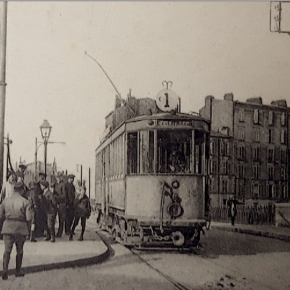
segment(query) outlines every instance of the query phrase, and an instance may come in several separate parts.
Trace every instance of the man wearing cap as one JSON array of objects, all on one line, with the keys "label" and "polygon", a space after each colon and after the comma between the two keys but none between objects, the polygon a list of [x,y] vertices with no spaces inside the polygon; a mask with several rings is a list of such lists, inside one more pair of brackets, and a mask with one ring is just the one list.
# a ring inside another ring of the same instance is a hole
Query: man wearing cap
[{"label": "man wearing cap", "polygon": [[47,216],[47,226],[46,230],[47,232],[47,236],[45,240],[48,241],[55,242],[55,220],[56,216],[57,206],[56,200],[54,195],[49,188],[49,182],[45,180],[40,181],[40,185],[43,190],[43,194],[45,202],[45,212]]},{"label": "man wearing cap", "polygon": [[56,237],[61,237],[63,232],[63,229],[66,218],[66,208],[68,201],[66,193],[64,186],[64,181],[63,183],[62,176],[63,174],[60,172],[58,172],[56,178],[57,181],[54,188],[54,193],[56,197],[57,202],[58,212],[57,211],[58,217],[59,225]]},{"label": "man wearing cap", "polygon": [[66,215],[65,228],[65,233],[66,235],[70,235],[71,231],[71,227],[73,222],[74,216],[74,206],[75,192],[75,188],[73,184],[74,179],[75,175],[71,174],[67,176],[68,180],[64,185],[65,193],[67,197]]},{"label": "man wearing cap", "polygon": [[23,249],[24,243],[28,234],[27,222],[31,222],[32,216],[31,208],[28,201],[22,195],[24,191],[24,187],[22,182],[16,182],[14,185],[14,191],[11,197],[4,200],[0,207],[0,220],[5,219],[1,233],[3,234],[3,237],[5,248],[3,256],[3,268],[2,279],[7,281],[8,277],[8,267],[10,259],[10,256],[12,249],[14,242],[16,246],[16,271],[15,276],[18,277],[25,276],[21,269],[23,257]]}]

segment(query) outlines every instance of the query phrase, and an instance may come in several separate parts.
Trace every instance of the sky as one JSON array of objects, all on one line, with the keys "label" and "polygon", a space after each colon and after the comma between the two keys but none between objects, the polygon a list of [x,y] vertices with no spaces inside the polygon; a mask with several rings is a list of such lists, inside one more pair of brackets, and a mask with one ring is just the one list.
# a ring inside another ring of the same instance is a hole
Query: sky
[{"label": "sky", "polygon": [[[249,98],[261,96],[265,105],[276,99],[286,99],[290,107],[290,35],[270,32],[270,2],[112,2],[108,1],[100,2],[68,2],[15,2],[8,2],[7,33],[5,135],[9,134],[12,140],[11,153],[13,164],[23,159],[27,163],[34,162],[36,137],[41,142],[40,126],[45,118],[52,126],[50,142],[63,142],[67,144],[48,144],[48,164],[55,160],[60,168],[74,174],[78,163],[83,166],[83,177],[88,180],[87,174],[90,167],[92,181],[94,176],[95,151],[105,126],[105,116],[113,110],[116,92],[107,77],[97,64],[84,53],[86,52],[98,61],[106,71],[124,99],[130,90],[136,98],[150,97],[155,99],[158,92],[163,89],[162,81],[173,81],[172,89],[181,99],[181,112],[198,111],[204,104],[204,99],[208,94],[220,99],[227,93],[234,93],[234,100],[245,101]],[[37,152],[39,160],[44,161],[44,146],[40,146]]]}]

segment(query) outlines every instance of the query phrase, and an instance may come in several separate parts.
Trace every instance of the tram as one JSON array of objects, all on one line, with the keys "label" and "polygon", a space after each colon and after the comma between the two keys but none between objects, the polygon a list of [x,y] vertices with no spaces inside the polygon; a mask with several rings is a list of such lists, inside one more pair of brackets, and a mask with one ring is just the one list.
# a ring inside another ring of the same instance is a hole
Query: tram
[{"label": "tram", "polygon": [[126,101],[122,100],[116,96],[116,107],[106,118],[106,127],[104,136],[95,152],[96,167],[95,186],[95,196],[97,212],[97,222],[101,228],[108,230],[114,239],[124,244],[142,247],[193,247],[198,246],[200,235],[206,225],[205,212],[209,134],[209,122],[197,115],[180,113],[181,100],[174,91],[167,87],[157,94],[156,100],[147,98],[137,99],[129,94]]}]

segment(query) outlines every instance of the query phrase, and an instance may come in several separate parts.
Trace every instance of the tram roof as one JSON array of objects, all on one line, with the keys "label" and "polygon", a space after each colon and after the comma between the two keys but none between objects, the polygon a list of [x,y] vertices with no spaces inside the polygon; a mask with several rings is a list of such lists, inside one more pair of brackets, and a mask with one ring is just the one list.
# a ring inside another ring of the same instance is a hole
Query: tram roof
[{"label": "tram roof", "polygon": [[169,112],[165,112],[167,113],[160,113],[149,115],[144,115],[138,116],[134,118],[127,119],[125,122],[126,123],[144,120],[148,120],[152,119],[156,120],[157,119],[162,119],[162,120],[166,119],[170,120],[174,119],[178,120],[180,119],[185,120],[183,119],[191,120],[195,120],[204,121],[208,123],[210,123],[211,122],[199,116],[183,113],[178,113],[172,114]]}]

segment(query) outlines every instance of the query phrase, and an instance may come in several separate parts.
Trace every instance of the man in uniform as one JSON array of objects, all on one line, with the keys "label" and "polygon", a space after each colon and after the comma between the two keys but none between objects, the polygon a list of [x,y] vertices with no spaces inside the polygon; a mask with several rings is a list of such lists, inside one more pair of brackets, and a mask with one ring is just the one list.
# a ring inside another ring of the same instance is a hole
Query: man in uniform
[{"label": "man in uniform", "polygon": [[65,226],[65,233],[66,235],[70,235],[71,231],[71,227],[73,222],[74,216],[74,206],[75,192],[75,188],[73,184],[74,179],[75,175],[71,174],[67,176],[68,180],[65,184],[64,187],[65,193],[67,197],[66,217]]},{"label": "man in uniform", "polygon": [[7,281],[8,277],[8,267],[10,259],[10,256],[14,242],[16,245],[16,271],[15,276],[18,277],[25,276],[21,269],[23,257],[23,249],[24,243],[28,234],[28,230],[27,223],[31,221],[33,216],[31,210],[29,203],[22,195],[24,191],[24,186],[22,182],[16,182],[14,185],[14,191],[11,197],[4,200],[0,207],[0,220],[5,219],[1,233],[3,234],[5,248],[3,256],[3,268],[2,279]]},{"label": "man in uniform", "polygon": [[64,187],[64,183],[62,179],[62,175],[64,175],[60,172],[58,172],[56,177],[57,181],[54,188],[54,195],[55,193],[58,209],[58,213],[57,211],[59,224],[58,231],[56,237],[61,237],[63,232],[63,229],[66,218],[66,211],[67,201],[68,203],[66,192]]}]

